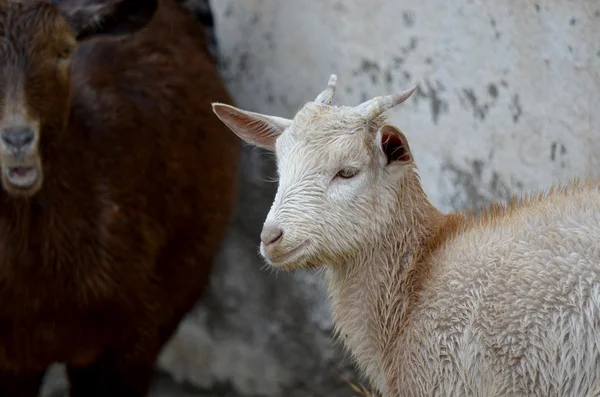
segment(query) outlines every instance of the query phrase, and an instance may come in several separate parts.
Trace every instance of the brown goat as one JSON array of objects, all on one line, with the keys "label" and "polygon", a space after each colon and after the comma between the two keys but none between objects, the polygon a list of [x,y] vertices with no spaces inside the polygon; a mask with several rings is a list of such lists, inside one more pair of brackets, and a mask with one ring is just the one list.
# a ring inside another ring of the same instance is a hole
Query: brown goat
[{"label": "brown goat", "polygon": [[20,1],[0,0],[0,163],[2,174],[0,209],[0,396],[36,397],[45,370],[52,362],[65,362],[73,396],[146,396],[158,352],[202,293],[209,276],[211,262],[228,225],[235,198],[239,144],[211,112],[210,101],[231,101],[205,48],[202,27],[174,0],[104,0]]}]

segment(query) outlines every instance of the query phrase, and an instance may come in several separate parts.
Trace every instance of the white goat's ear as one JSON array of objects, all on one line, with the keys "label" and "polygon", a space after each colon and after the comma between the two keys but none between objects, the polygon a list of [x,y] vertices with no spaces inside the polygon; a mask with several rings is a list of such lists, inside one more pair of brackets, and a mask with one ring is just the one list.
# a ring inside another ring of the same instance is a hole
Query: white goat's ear
[{"label": "white goat's ear", "polygon": [[376,136],[378,148],[385,158],[384,164],[387,165],[401,164],[401,165],[410,163],[414,160],[407,140],[404,134],[396,127],[389,124],[384,124],[378,131]]},{"label": "white goat's ear", "polygon": [[273,116],[269,116],[257,113],[242,110],[229,105],[218,103],[213,103],[212,106],[214,112],[221,121],[239,137],[246,142],[266,149],[273,150],[275,146],[275,141],[282,132],[292,124],[292,120]]}]

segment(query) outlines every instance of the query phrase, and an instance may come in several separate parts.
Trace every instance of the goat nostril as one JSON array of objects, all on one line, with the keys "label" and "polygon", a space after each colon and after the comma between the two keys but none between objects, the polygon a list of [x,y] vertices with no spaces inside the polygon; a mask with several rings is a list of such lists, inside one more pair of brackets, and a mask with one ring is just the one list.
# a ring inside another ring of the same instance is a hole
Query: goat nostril
[{"label": "goat nostril", "polygon": [[261,239],[264,245],[266,246],[271,245],[275,243],[281,239],[283,235],[283,231],[281,228],[275,227],[266,227],[261,234]]},{"label": "goat nostril", "polygon": [[28,128],[24,129],[16,129],[6,130],[2,131],[1,138],[3,143],[7,146],[19,149],[24,147],[29,146],[34,142],[35,136],[34,132],[31,129]]}]

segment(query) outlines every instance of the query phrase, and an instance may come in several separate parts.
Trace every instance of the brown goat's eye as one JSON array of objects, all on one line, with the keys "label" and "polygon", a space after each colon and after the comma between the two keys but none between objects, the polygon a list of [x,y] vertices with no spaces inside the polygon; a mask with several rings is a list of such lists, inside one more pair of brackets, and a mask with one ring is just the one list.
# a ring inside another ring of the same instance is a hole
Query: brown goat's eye
[{"label": "brown goat's eye", "polygon": [[357,175],[358,171],[359,170],[347,168],[339,171],[336,176],[345,179],[349,179]]},{"label": "brown goat's eye", "polygon": [[71,54],[71,49],[69,48],[64,48],[59,52],[58,57],[58,58],[63,59],[68,59]]}]

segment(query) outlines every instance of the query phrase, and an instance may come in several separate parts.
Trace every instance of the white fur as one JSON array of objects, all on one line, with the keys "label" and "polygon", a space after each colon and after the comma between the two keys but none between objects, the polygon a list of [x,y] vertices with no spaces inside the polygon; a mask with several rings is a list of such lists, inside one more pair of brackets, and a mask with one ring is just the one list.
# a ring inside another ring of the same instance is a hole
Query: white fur
[{"label": "white fur", "polygon": [[[284,235],[277,243],[260,249],[268,264],[286,270],[302,267],[325,267],[337,332],[360,366],[384,396],[597,396],[600,391],[600,197],[597,184],[575,185],[514,207],[494,210],[484,218],[442,214],[432,206],[423,191],[411,158],[391,162],[385,147],[390,137],[398,139],[410,155],[410,150],[403,134],[372,109],[328,106],[322,103],[307,103],[293,119],[267,126],[274,139],[265,145],[263,125],[254,132],[261,145],[276,152],[280,184],[264,226],[282,228]],[[248,142],[254,143],[251,118],[235,108],[217,104],[214,111],[230,128]],[[358,169],[356,176],[347,180],[335,175],[343,169]],[[261,123],[269,122],[269,116],[260,116]]]},{"label": "white fur", "polygon": [[[597,396],[600,391],[600,236],[600,196],[596,187],[541,201],[494,222],[476,225],[448,240],[430,256],[431,271],[421,288],[414,292],[406,282],[406,270],[417,268],[416,256],[421,253],[418,234],[406,236],[404,245],[383,237],[379,252],[358,254],[356,260],[346,261],[341,268],[328,268],[326,272],[337,325],[340,335],[360,365],[386,396]],[[409,298],[415,299],[411,308],[407,307]]]}]

